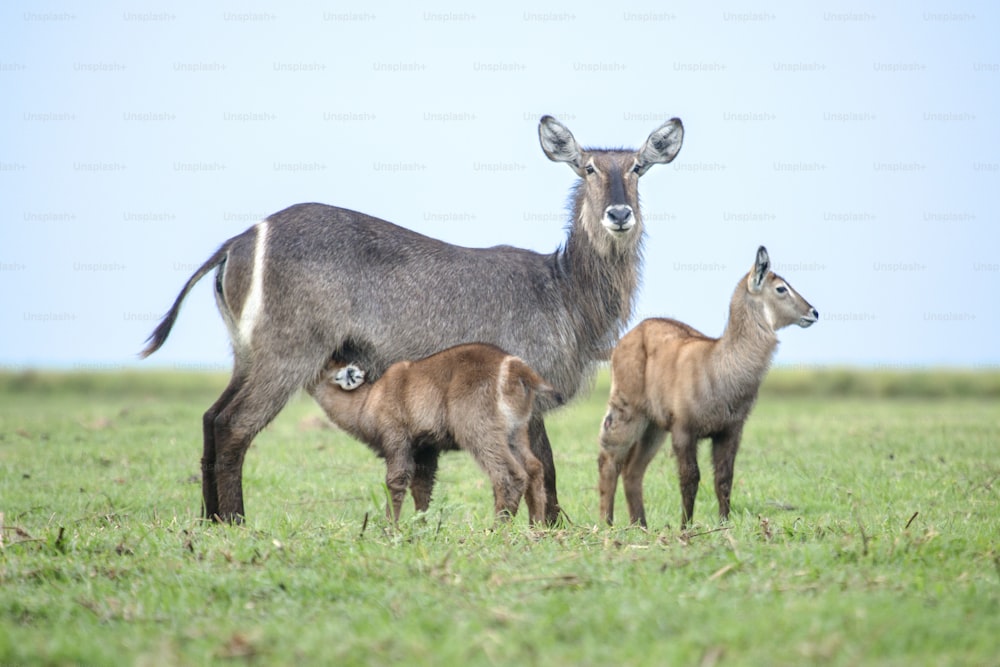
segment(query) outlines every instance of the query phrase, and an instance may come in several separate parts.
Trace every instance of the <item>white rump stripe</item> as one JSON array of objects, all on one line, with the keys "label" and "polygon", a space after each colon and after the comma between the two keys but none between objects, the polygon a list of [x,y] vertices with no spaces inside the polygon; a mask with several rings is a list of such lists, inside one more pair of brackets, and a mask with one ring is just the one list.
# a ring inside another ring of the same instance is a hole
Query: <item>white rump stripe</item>
[{"label": "white rump stripe", "polygon": [[250,288],[242,308],[238,326],[238,335],[241,346],[250,347],[253,332],[263,307],[263,277],[268,231],[268,221],[259,222],[256,228],[256,239],[251,277]]}]

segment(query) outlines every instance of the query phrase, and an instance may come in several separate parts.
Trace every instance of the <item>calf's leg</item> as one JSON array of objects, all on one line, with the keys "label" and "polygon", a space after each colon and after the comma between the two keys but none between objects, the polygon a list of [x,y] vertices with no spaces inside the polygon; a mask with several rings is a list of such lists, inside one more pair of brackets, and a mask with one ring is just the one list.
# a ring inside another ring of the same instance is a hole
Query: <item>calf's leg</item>
[{"label": "calf's leg", "polygon": [[643,489],[644,475],[649,464],[661,447],[667,432],[650,422],[636,446],[632,448],[623,468],[623,478],[625,494],[632,523],[647,528],[647,522],[644,508]]},{"label": "calf's leg", "polygon": [[386,483],[390,496],[386,510],[387,518],[394,523],[398,523],[404,498],[414,476],[416,465],[410,443],[403,437],[386,438],[382,444],[386,462]]},{"label": "calf's leg", "polygon": [[426,512],[429,507],[438,467],[439,450],[433,446],[422,446],[417,449],[414,456],[415,462],[414,474],[410,486],[416,512]]},{"label": "calf's leg", "polygon": [[730,505],[735,459],[741,439],[742,427],[737,427],[731,431],[714,437],[712,445],[712,454],[714,470],[714,484],[719,506],[719,514],[721,521],[728,519],[730,512]]},{"label": "calf's leg", "polygon": [[675,427],[671,433],[672,446],[676,457],[679,476],[682,501],[682,513],[681,524],[684,528],[691,523],[700,476],[697,460],[697,438],[682,428]]},{"label": "calf's leg", "polygon": [[627,407],[619,405],[612,399],[609,403],[608,410],[602,424],[599,440],[601,449],[598,459],[600,506],[600,514],[609,525],[613,524],[614,504],[618,478],[626,461],[630,456],[648,423],[643,417]]},{"label": "calf's leg", "polygon": [[509,521],[515,515],[527,484],[527,473],[514,456],[504,434],[491,432],[485,433],[473,443],[467,440],[460,442],[460,446],[468,451],[491,480],[494,494],[494,509],[498,521]]},{"label": "calf's leg", "polygon": [[510,447],[515,457],[527,476],[527,481],[524,493],[525,502],[528,509],[530,524],[545,522],[545,503],[546,495],[544,481],[544,469],[541,463],[531,451],[528,429],[525,427],[518,430],[510,439]]},{"label": "calf's leg", "polygon": [[543,467],[543,479],[545,494],[545,521],[551,525],[557,524],[561,510],[557,497],[556,482],[556,473],[551,446],[545,428],[542,413],[535,411],[529,423],[529,434],[532,452]]}]

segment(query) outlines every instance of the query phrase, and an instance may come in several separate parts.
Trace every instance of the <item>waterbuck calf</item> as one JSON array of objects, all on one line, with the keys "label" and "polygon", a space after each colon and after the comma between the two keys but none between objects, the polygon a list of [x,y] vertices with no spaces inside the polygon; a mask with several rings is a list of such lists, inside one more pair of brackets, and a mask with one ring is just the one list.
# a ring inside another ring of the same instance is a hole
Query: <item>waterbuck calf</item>
[{"label": "waterbuck calf", "polygon": [[428,475],[416,475],[417,468],[443,450],[461,449],[469,452],[492,481],[497,519],[504,520],[513,517],[524,495],[532,524],[545,520],[545,494],[542,464],[531,451],[528,430],[536,391],[561,403],[561,396],[522,360],[494,346],[483,344],[461,344],[417,361],[395,362],[375,383],[365,383],[365,370],[334,360],[327,376],[308,390],[335,424],[365,443],[387,462],[386,482],[392,499],[387,511],[389,518],[397,522],[406,489],[410,487],[417,512],[428,510],[434,482],[434,470]]},{"label": "waterbuck calf", "polygon": [[[572,217],[565,245],[549,255],[507,246],[480,249],[454,246],[361,213],[319,204],[299,204],[277,213],[224,243],[189,279],[140,354],[147,356],[162,346],[176,320],[182,302],[195,283],[216,267],[215,296],[234,348],[234,371],[228,386],[204,415],[203,496],[205,517],[238,522],[245,516],[242,487],[242,464],[253,437],[272,420],[297,390],[316,381],[331,356],[354,360],[375,380],[395,361],[421,358],[462,342],[490,342],[522,358],[569,400],[578,390],[628,322],[638,279],[643,228],[636,181],[654,164],[671,162],[682,146],[683,128],[679,119],[670,120],[652,132],[638,151],[582,149],[569,130],[550,116],[540,120],[539,136],[543,151],[553,161],[566,162],[579,177],[572,196]],[[539,399],[529,425],[531,448],[544,467],[547,522],[559,518],[555,469],[542,415],[555,404]],[[437,462],[430,454],[418,474],[430,474]]]},{"label": "waterbuck calf", "polygon": [[711,437],[715,487],[721,520],[728,519],[734,464],[744,426],[778,343],[776,331],[792,324],[807,328],[818,320],[818,312],[782,278],[771,271],[767,250],[760,246],[752,270],[737,286],[731,298],[728,323],[721,338],[710,338],[683,323],[669,319],[646,319],[623,337],[611,356],[612,381],[607,413],[600,432],[599,479],[601,515],[611,525],[618,476],[622,474],[631,521],[646,527],[642,481],[648,465],[669,433],[677,460],[682,500],[682,527],[691,523],[700,476],[697,460],[697,442]]}]

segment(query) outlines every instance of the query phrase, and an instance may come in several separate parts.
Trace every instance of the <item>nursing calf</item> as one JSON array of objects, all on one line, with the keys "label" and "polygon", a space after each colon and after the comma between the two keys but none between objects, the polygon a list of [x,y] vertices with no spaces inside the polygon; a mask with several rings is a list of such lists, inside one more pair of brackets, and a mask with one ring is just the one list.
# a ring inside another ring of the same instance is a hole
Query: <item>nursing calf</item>
[{"label": "nursing calf", "polygon": [[426,511],[431,498],[438,457],[441,450],[460,449],[468,451],[492,480],[497,518],[503,520],[514,516],[524,495],[531,523],[545,521],[546,496],[542,464],[532,452],[528,431],[537,393],[548,394],[553,401],[561,402],[563,398],[522,360],[490,344],[462,344],[417,361],[402,361],[391,365],[375,383],[365,383],[365,370],[337,358],[329,362],[325,376],[308,390],[335,424],[365,443],[387,462],[386,482],[391,496],[391,507],[387,507],[387,515],[397,522],[407,487],[411,489],[416,511]]},{"label": "nursing calf", "polygon": [[777,330],[793,324],[806,328],[818,321],[818,312],[782,278],[771,271],[767,250],[761,245],[750,273],[738,285],[731,299],[728,323],[721,338],[710,338],[684,323],[669,319],[646,319],[622,338],[611,357],[612,382],[608,408],[600,433],[599,478],[601,514],[610,525],[613,521],[613,507],[618,478],[622,474],[631,522],[646,526],[642,482],[647,467],[669,432],[677,461],[682,499],[682,527],[691,522],[700,476],[697,460],[697,444],[700,439],[711,438],[715,488],[722,520],[729,516],[734,463],[745,422],[751,411],[777,345]]}]

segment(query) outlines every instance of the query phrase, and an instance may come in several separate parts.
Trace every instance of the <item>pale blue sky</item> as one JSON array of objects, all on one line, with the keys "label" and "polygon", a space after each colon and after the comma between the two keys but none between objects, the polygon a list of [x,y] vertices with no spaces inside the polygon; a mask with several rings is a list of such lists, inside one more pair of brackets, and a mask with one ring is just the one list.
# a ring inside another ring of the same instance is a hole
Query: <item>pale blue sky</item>
[{"label": "pale blue sky", "polygon": [[548,162],[537,143],[536,124],[544,112],[558,116],[584,145],[638,146],[663,120],[679,115],[686,125],[684,146],[674,164],[652,168],[640,182],[648,233],[644,279],[636,317],[675,316],[715,336],[722,331],[731,290],[763,243],[779,270],[822,314],[817,327],[783,331],[778,365],[816,364],[997,366],[1000,362],[1000,129],[1000,6],[987,2],[827,3],[589,3],[495,3],[483,8],[459,4],[194,2],[139,3],[10,1],[0,6],[0,283],[0,366],[229,368],[228,342],[207,280],[192,292],[165,348],[143,363],[134,356],[189,275],[219,244],[269,214],[295,202],[318,201],[358,209],[451,242],[476,246],[504,243],[550,252],[564,237],[566,195],[575,177],[565,165]]}]

